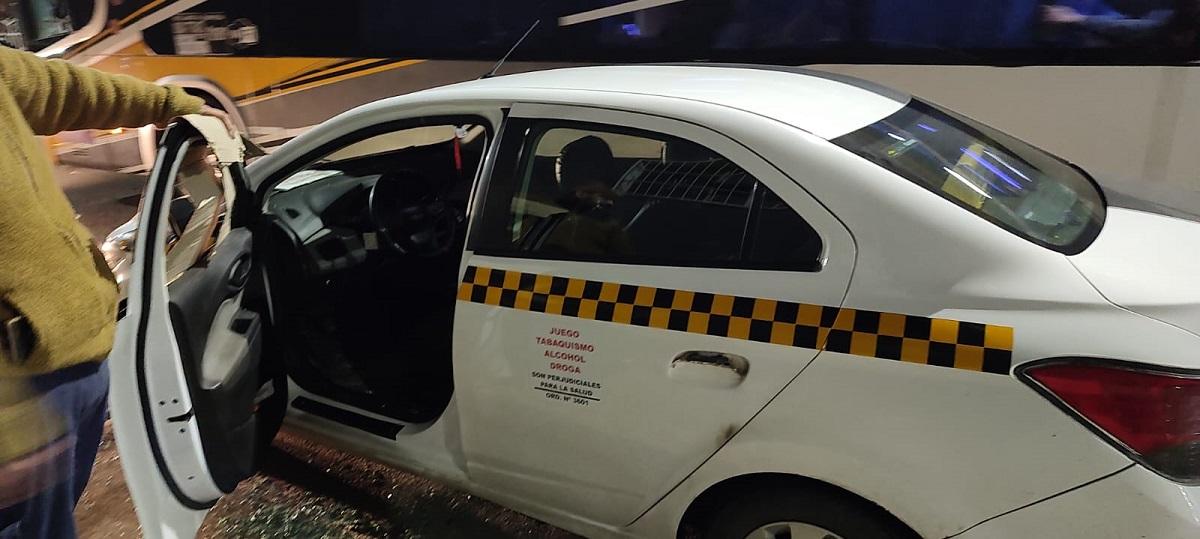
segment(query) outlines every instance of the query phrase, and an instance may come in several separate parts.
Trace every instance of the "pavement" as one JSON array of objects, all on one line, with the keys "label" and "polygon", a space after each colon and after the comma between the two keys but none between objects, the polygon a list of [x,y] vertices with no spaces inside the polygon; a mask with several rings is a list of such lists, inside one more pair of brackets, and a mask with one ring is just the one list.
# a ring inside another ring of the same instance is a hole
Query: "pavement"
[{"label": "pavement", "polygon": [[[216,538],[356,538],[379,537],[418,538],[515,538],[568,539],[576,536],[474,496],[376,462],[311,442],[284,431],[278,436],[261,472],[242,482],[234,492],[224,497],[209,514],[198,536]],[[122,473],[120,459],[110,429],[107,425],[92,476],[75,513],[81,538],[140,537],[140,530]],[[56,171],[57,179],[80,215],[80,219],[100,240],[135,213],[145,184],[145,176],[61,166]]]},{"label": "pavement", "polygon": [[[544,523],[463,492],[397,469],[308,441],[285,431],[278,436],[270,454],[264,458],[264,469],[242,483],[213,508],[197,536],[208,538],[409,538],[482,539],[497,538],[569,539],[575,536]],[[92,476],[75,513],[81,539],[140,537],[140,530],[124,480],[110,426],[106,427]]]},{"label": "pavement", "polygon": [[136,212],[146,184],[146,177],[142,175],[126,174],[65,166],[61,166],[56,168],[56,178],[79,215],[80,220],[101,241],[114,228],[129,219]]}]

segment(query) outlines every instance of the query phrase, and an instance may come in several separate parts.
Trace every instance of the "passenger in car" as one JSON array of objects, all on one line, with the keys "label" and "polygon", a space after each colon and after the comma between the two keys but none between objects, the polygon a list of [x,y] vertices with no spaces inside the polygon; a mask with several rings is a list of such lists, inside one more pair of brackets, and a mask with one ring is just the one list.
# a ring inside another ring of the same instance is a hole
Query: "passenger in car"
[{"label": "passenger in car", "polygon": [[596,136],[585,136],[564,146],[560,153],[558,168],[559,192],[558,202],[568,212],[548,217],[554,222],[537,250],[545,252],[560,252],[589,255],[623,255],[632,253],[632,242],[620,223],[613,217],[613,207],[618,196],[613,188],[619,178],[619,171],[611,149],[604,140]]}]

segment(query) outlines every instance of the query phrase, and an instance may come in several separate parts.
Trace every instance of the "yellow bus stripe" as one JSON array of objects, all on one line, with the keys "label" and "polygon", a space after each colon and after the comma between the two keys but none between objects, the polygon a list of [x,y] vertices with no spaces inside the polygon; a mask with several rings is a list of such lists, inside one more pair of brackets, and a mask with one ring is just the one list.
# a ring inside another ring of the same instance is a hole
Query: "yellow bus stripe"
[{"label": "yellow bus stripe", "polygon": [[360,77],[422,63],[427,60],[402,60],[395,63],[391,63],[373,68],[349,73],[342,75],[298,85],[284,90],[280,90],[264,95],[256,96],[238,100],[238,106],[244,106],[318,87]]},{"label": "yellow bus stripe", "polygon": [[321,77],[333,72],[347,70],[353,70],[377,62],[379,59],[360,59],[346,62],[339,62],[332,65],[309,71],[284,80],[280,81],[278,85],[303,83],[312,79]]},{"label": "yellow bus stripe", "polygon": [[154,0],[122,19],[118,23],[119,26],[124,26],[136,19],[147,13],[151,10],[156,8],[167,0]]},{"label": "yellow bus stripe", "polygon": [[290,76],[286,78],[255,89],[253,91],[235,94],[234,100],[239,101],[277,93],[306,83],[319,81],[331,78],[337,75],[348,74],[360,71],[365,71],[369,68],[398,62],[401,60],[373,58],[375,59],[358,59],[346,62],[338,62],[332,65],[328,65]]}]

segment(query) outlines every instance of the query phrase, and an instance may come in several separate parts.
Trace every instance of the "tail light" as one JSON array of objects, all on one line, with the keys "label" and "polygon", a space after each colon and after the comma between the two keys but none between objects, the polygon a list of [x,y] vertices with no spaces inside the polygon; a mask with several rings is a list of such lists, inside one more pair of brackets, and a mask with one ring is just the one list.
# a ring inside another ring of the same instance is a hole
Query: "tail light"
[{"label": "tail light", "polygon": [[1046,363],[1032,366],[1022,370],[1022,376],[1038,389],[1135,459],[1163,476],[1181,483],[1200,484],[1200,372],[1184,373],[1172,372],[1134,364],[1082,361]]}]

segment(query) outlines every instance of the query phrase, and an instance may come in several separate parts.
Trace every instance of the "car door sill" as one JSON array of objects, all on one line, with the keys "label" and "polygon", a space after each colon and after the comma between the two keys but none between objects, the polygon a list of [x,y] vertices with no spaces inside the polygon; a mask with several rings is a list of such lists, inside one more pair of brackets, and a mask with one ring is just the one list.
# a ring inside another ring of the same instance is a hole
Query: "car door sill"
[{"label": "car door sill", "polygon": [[301,396],[297,396],[291,403],[292,407],[298,410],[366,432],[386,439],[395,440],[400,431],[404,428],[404,424],[377,419],[366,416],[353,411],[331,405]]}]

